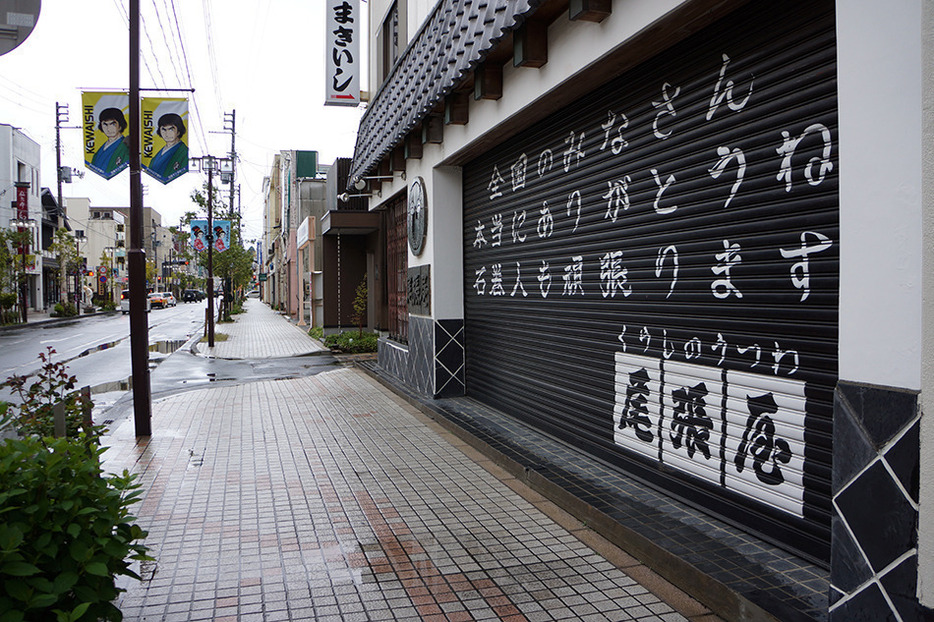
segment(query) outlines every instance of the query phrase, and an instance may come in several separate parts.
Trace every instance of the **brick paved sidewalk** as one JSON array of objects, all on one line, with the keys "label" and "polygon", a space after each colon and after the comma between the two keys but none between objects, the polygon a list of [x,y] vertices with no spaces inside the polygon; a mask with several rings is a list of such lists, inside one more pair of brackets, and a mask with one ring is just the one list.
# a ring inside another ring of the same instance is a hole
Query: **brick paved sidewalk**
[{"label": "brick paved sidewalk", "polygon": [[[128,620],[646,620],[678,621],[686,619],[629,575],[635,576],[680,608],[693,621],[717,620],[708,611],[611,546],[607,551],[615,565],[583,543],[579,536],[601,549],[600,538],[541,499],[520,497],[518,482],[498,479],[475,460],[478,455],[357,369],[340,368],[311,377],[191,391],[154,402],[152,439],[136,443],[132,420],[124,420],[107,438],[106,469],[138,472],[145,494],[135,510],[158,565],[144,568],[145,582],[130,581],[118,604]],[[559,518],[570,531],[547,516],[542,509]]]},{"label": "brick paved sidewalk", "polygon": [[195,350],[200,354],[219,358],[236,359],[286,357],[328,351],[321,343],[307,334],[306,330],[291,323],[283,316],[258,299],[248,298],[244,301],[244,313],[233,316],[234,323],[215,323],[215,335],[222,334],[227,336],[225,340],[215,339],[215,347],[209,348],[206,341],[196,345]]}]

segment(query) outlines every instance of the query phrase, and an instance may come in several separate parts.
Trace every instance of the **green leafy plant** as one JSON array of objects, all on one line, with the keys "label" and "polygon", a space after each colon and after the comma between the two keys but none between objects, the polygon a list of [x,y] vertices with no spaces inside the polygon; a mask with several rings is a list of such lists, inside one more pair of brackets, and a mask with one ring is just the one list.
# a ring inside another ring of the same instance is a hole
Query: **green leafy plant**
[{"label": "green leafy plant", "polygon": [[59,403],[63,403],[65,414],[65,431],[67,436],[77,437],[83,433],[86,439],[96,440],[104,430],[102,426],[95,426],[87,421],[85,414],[92,406],[80,392],[75,392],[76,378],[67,373],[67,366],[62,362],[52,360],[56,351],[51,347],[47,347],[45,352],[39,352],[39,358],[42,364],[33,381],[27,386],[30,376],[12,376],[0,384],[0,389],[8,389],[19,398],[19,404],[13,404],[9,406],[14,425],[19,432],[25,435],[35,435],[41,437],[51,437],[54,432],[54,406]]},{"label": "green leafy plant", "polygon": [[353,314],[352,318],[359,328],[358,332],[361,339],[363,335],[363,326],[366,321],[367,309],[367,298],[368,294],[367,283],[367,278],[365,274],[355,290],[355,297],[353,303]]},{"label": "green leafy plant", "polygon": [[319,326],[315,326],[308,330],[308,335],[314,338],[319,340],[323,340],[324,335],[323,328]]},{"label": "green leafy plant", "polygon": [[67,302],[64,303],[61,302],[54,304],[53,311],[50,315],[54,317],[72,317],[77,315],[77,310],[73,303]]},{"label": "green leafy plant", "polygon": [[342,333],[328,335],[325,339],[325,345],[331,348],[336,348],[343,352],[355,354],[377,352],[378,344],[378,335],[373,333],[341,332]]},{"label": "green leafy plant", "polygon": [[130,568],[130,560],[150,559],[146,554],[147,548],[139,541],[147,535],[134,521],[127,508],[139,500],[139,486],[127,471],[118,476],[103,476],[99,458],[104,448],[95,448],[89,457],[86,444],[67,438],[42,438],[33,436],[22,439],[7,439],[0,447],[0,615],[1,622],[121,620],[123,614],[111,603],[122,590],[116,586],[115,577],[122,574],[140,579]]},{"label": "green leafy plant", "polygon": [[[140,487],[126,470],[120,475],[104,475],[99,459],[104,450],[98,442],[104,428],[91,423],[85,412],[93,405],[74,389],[75,377],[67,375],[64,363],[53,361],[54,348],[39,355],[43,365],[30,386],[25,376],[13,376],[0,386],[12,389],[21,399],[20,405],[0,401],[0,429],[12,424],[25,438],[7,439],[0,444],[0,622],[30,622],[37,621],[76,622],[123,619],[121,613],[112,602],[122,590],[114,581],[119,574],[139,578],[130,568],[131,560],[149,560],[146,547],[141,541],[146,535],[129,512],[129,506],[139,501]],[[52,438],[54,405],[60,401],[65,407],[67,437]]]},{"label": "green leafy plant", "polygon": [[18,298],[17,294],[8,292],[6,293],[0,293],[0,309],[4,310],[8,310],[13,308],[17,303]]}]

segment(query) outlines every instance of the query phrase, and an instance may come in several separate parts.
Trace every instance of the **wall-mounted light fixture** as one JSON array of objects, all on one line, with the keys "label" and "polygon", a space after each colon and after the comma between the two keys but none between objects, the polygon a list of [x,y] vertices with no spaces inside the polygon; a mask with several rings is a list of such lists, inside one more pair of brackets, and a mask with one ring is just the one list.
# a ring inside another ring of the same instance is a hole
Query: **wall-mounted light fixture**
[{"label": "wall-mounted light fixture", "polygon": [[[353,185],[355,189],[362,190],[366,188],[367,184],[366,182],[372,180],[390,180],[394,179],[394,176],[391,175],[387,176],[375,176],[353,177]],[[401,179],[405,181],[405,172],[401,171]]]},{"label": "wall-mounted light fixture", "polygon": [[[364,197],[368,198],[373,196],[373,194],[350,194],[346,192],[339,194],[337,198],[342,202],[349,202],[349,200],[353,198]],[[377,190],[375,194],[381,198],[381,191]]]}]

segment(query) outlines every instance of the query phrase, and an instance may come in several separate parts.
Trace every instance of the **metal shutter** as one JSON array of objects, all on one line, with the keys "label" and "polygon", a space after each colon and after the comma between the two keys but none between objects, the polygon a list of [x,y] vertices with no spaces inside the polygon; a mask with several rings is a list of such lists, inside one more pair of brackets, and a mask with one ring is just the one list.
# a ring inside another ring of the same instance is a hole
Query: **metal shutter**
[{"label": "metal shutter", "polygon": [[466,376],[469,395],[548,431],[619,467],[818,561],[829,558],[832,393],[837,377],[838,270],[837,116],[833,1],[815,2],[753,2],[477,158],[464,168],[464,227]]}]

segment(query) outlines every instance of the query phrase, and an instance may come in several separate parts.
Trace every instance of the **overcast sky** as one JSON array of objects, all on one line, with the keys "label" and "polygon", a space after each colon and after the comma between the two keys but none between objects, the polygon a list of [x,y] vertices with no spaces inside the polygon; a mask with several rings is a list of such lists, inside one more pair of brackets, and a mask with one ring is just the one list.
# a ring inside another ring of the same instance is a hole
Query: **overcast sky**
[{"label": "overcast sky", "polygon": [[[140,0],[142,19],[141,88],[191,88],[189,145],[190,155],[228,155],[232,137],[224,129],[224,114],[236,110],[236,143],[245,239],[259,238],[262,230],[262,179],[269,174],[273,154],[289,149],[318,151],[320,163],[330,164],[338,157],[351,157],[362,108],[324,107],[324,0]],[[0,122],[20,128],[41,145],[41,184],[55,192],[55,102],[69,105],[69,126],[80,125],[81,90],[127,90],[129,86],[128,0],[43,0],[36,28],[22,45],[0,58]],[[63,186],[63,196],[89,197],[93,207],[129,205],[129,171],[107,181],[84,168],[80,129],[62,130],[63,164],[86,171],[84,178]],[[195,209],[189,198],[192,190],[201,187],[207,177],[195,170],[164,186],[143,173],[144,204],[160,212],[165,226],[176,225],[184,212]],[[142,96],[179,96],[185,94],[143,91]],[[366,3],[361,1],[361,13],[366,14]]]}]

